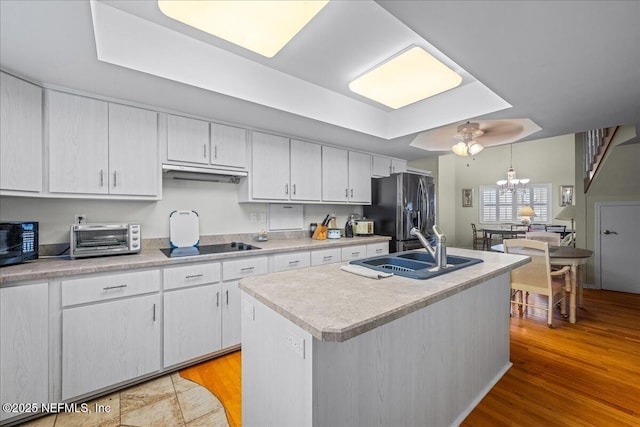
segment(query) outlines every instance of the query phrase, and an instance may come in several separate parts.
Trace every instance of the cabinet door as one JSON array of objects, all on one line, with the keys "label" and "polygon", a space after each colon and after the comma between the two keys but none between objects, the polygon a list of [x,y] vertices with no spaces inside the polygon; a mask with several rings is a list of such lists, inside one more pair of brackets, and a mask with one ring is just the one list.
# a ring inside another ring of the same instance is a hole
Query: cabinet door
[{"label": "cabinet door", "polygon": [[151,295],[62,310],[62,399],[67,399],[157,371],[160,367],[160,330],[159,295]]},{"label": "cabinet door", "polygon": [[49,190],[53,192],[107,194],[109,189],[108,174],[108,104],[105,102],[54,91],[47,91],[48,107],[49,159]]},{"label": "cabinet door", "polygon": [[241,343],[241,320],[240,313],[241,307],[240,303],[241,297],[241,293],[238,280],[223,283],[222,287],[223,291],[222,320],[222,348],[227,348]]},{"label": "cabinet door", "polygon": [[110,193],[124,195],[146,195],[153,196],[158,194],[158,183],[160,162],[158,158],[157,113],[152,111],[115,104],[109,104],[109,147]]},{"label": "cabinet door", "polygon": [[372,156],[372,177],[385,177],[389,176],[392,170],[391,159],[384,157],[376,156]]},{"label": "cabinet door", "polygon": [[391,162],[391,172],[394,173],[402,173],[407,171],[407,162],[406,160],[396,159],[392,159]]},{"label": "cabinet door", "polygon": [[0,189],[5,190],[28,191],[38,192],[42,190],[42,88],[0,72]]},{"label": "cabinet door", "polygon": [[320,145],[291,139],[291,160],[290,164],[291,182],[291,200],[300,200],[319,201],[321,198],[321,183],[322,171],[321,167],[322,161]]},{"label": "cabinet door", "polygon": [[216,165],[235,167],[246,169],[246,149],[247,131],[244,129],[219,124],[211,123],[211,164]]},{"label": "cabinet door", "polygon": [[[32,284],[0,289],[0,402],[5,403],[31,403],[48,402],[48,283]],[[0,411],[0,420],[7,419],[16,414]]]},{"label": "cabinet door", "polygon": [[283,137],[255,132],[253,132],[252,141],[252,164],[250,174],[252,185],[252,194],[253,198],[261,199],[280,200],[288,200],[290,192],[289,179],[289,140]]},{"label": "cabinet door", "polygon": [[371,156],[367,154],[355,152],[349,152],[349,202],[356,203],[371,204]]},{"label": "cabinet door", "polygon": [[346,150],[324,146],[322,148],[322,201],[345,202],[348,200],[348,192],[349,188],[348,179],[348,153]]},{"label": "cabinet door", "polygon": [[167,156],[169,160],[202,164],[209,164],[209,123],[204,121],[178,116],[168,115],[167,122]]},{"label": "cabinet door", "polygon": [[164,293],[164,368],[214,352],[221,348],[221,311],[222,298],[220,284],[216,284]]}]

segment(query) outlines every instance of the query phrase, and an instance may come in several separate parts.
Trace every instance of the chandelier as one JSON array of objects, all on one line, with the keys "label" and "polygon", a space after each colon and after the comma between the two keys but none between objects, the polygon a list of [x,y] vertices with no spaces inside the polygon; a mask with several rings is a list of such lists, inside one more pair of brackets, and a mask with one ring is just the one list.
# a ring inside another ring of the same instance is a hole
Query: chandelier
[{"label": "chandelier", "polygon": [[485,132],[479,129],[479,123],[466,123],[458,126],[455,138],[461,141],[456,144],[452,147],[452,151],[459,156],[475,155],[485,148],[474,139],[483,135]]},{"label": "chandelier", "polygon": [[501,191],[508,191],[512,193],[516,191],[519,188],[525,188],[530,179],[524,178],[519,180],[516,176],[516,172],[512,166],[512,144],[510,144],[510,166],[507,172],[507,180],[499,180],[495,183],[499,186]]}]

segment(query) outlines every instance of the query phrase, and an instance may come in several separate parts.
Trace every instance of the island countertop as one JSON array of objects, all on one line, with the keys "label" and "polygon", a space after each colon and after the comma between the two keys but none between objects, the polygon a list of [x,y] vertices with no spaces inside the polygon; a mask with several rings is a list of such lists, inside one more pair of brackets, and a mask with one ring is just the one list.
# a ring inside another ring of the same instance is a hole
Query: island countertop
[{"label": "island countertop", "polygon": [[306,331],[319,340],[323,341],[342,342],[371,330],[464,290],[482,283],[529,262],[530,258],[525,256],[452,248],[448,248],[448,254],[483,259],[481,263],[426,280],[417,280],[396,276],[375,280],[343,271],[339,268],[346,263],[331,264],[241,279],[240,286],[242,290]]}]

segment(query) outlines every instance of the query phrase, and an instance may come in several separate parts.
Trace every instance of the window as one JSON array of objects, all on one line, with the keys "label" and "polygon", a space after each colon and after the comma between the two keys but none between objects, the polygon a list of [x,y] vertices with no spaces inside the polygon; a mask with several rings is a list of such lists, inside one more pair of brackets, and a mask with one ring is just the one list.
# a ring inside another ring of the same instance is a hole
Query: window
[{"label": "window", "polygon": [[525,188],[518,188],[514,194],[513,192],[501,190],[498,185],[480,186],[480,206],[479,223],[515,223],[519,222],[523,219],[517,216],[517,212],[523,205],[531,205],[537,216],[531,219],[535,223],[551,223],[551,194],[552,188],[551,184],[530,184]]}]

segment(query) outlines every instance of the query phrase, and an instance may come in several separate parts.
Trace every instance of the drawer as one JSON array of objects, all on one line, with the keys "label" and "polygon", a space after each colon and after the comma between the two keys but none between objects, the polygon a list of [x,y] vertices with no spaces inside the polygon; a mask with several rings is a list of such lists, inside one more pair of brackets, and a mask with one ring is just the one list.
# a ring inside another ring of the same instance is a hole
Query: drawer
[{"label": "drawer", "polygon": [[220,263],[217,262],[213,263],[200,263],[177,267],[165,268],[163,272],[163,287],[165,290],[174,289],[209,283],[215,283],[220,281]]},{"label": "drawer", "polygon": [[388,254],[389,252],[389,243],[387,242],[382,242],[380,243],[375,243],[367,244],[367,258],[370,257]]},{"label": "drawer", "polygon": [[307,250],[302,252],[295,252],[272,255],[271,271],[274,272],[284,271],[308,267],[310,266],[310,254]]},{"label": "drawer", "polygon": [[348,261],[365,258],[367,257],[367,249],[366,245],[359,245],[357,246],[353,246],[345,247],[341,249],[341,261]]},{"label": "drawer", "polygon": [[77,279],[63,280],[61,283],[61,292],[62,306],[67,306],[85,303],[103,301],[121,297],[130,296],[159,291],[160,287],[160,270],[149,270],[147,271],[141,271],[116,274],[107,274]]},{"label": "drawer", "polygon": [[311,254],[311,265],[314,266],[332,263],[339,262],[342,260],[341,249],[339,248],[333,248],[331,249],[327,249],[312,251]]},{"label": "drawer", "polygon": [[268,265],[267,256],[262,257],[257,257],[245,258],[229,261],[225,261],[222,263],[223,271],[223,280],[232,280],[256,275],[265,274],[268,272]]}]

